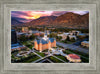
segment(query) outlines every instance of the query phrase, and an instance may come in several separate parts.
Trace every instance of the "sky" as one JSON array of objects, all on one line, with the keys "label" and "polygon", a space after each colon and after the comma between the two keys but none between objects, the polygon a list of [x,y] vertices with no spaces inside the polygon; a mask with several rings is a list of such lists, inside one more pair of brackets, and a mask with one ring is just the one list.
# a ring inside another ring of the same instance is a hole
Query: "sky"
[{"label": "sky", "polygon": [[41,17],[48,16],[59,16],[68,12],[72,12],[78,14],[83,15],[90,12],[86,11],[11,11],[11,17],[16,19],[21,22],[28,22],[32,20],[37,19]]}]

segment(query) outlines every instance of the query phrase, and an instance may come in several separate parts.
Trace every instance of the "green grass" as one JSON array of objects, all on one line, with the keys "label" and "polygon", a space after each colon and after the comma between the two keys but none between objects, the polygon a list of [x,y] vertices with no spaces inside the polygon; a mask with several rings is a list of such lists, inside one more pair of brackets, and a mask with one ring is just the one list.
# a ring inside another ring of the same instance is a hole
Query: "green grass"
[{"label": "green grass", "polygon": [[49,59],[55,63],[63,63],[63,62],[59,60],[52,56],[47,58]]},{"label": "green grass", "polygon": [[41,52],[48,52],[48,49],[44,50]]},{"label": "green grass", "polygon": [[28,41],[25,41],[21,43],[24,45],[28,45],[29,44]]},{"label": "green grass", "polygon": [[65,62],[69,62],[66,57],[59,55],[54,55],[57,57],[65,61]]},{"label": "green grass", "polygon": [[29,57],[22,56],[24,57],[19,57],[20,60],[16,61],[16,58],[14,62],[15,63],[30,63],[39,59],[41,57],[39,57],[33,53],[32,53],[27,56]]},{"label": "green grass", "polygon": [[29,63],[37,60],[41,57],[35,56],[37,57],[34,57],[30,59],[23,62],[24,63]]},{"label": "green grass", "polygon": [[62,51],[66,54],[70,54],[73,53],[67,50],[64,50],[66,51]]},{"label": "green grass", "polygon": [[29,40],[30,41],[26,41],[22,42],[22,44],[27,45],[35,44],[33,42]]},{"label": "green grass", "polygon": [[30,41],[26,41],[21,43],[26,46],[31,49],[32,49],[33,46],[34,48],[34,43],[33,43]]},{"label": "green grass", "polygon": [[15,57],[17,55],[19,51],[17,50],[13,51],[10,53],[13,54]]},{"label": "green grass", "polygon": [[33,49],[31,48],[35,45],[26,45],[28,48]]},{"label": "green grass", "polygon": [[36,52],[37,54],[43,57],[45,56],[45,54],[41,52]]}]

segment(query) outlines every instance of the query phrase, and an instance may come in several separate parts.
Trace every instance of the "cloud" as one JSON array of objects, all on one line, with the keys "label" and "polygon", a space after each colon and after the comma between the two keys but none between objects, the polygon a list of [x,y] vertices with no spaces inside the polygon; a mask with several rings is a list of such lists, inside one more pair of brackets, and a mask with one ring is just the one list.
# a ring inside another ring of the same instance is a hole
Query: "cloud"
[{"label": "cloud", "polygon": [[12,16],[17,17],[28,19],[36,19],[40,17],[46,16],[50,16],[51,15],[53,11],[12,11],[11,14]]},{"label": "cloud", "polygon": [[59,16],[63,14],[67,13],[67,11],[55,11],[51,14],[54,16]]},{"label": "cloud", "polygon": [[81,15],[83,15],[90,12],[88,11],[69,11],[67,12],[71,12]]},{"label": "cloud", "polygon": [[41,17],[48,16],[52,16],[50,15],[55,16],[59,16],[68,12],[72,12],[78,14],[83,15],[90,12],[86,11],[11,11],[11,17],[16,17],[19,21],[24,22],[28,22],[32,20],[37,19]]}]

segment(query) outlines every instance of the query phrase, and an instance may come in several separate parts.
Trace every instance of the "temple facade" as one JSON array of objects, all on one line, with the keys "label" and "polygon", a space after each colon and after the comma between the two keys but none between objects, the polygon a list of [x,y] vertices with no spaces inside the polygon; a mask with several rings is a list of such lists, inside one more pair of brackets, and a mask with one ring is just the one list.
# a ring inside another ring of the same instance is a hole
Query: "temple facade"
[{"label": "temple facade", "polygon": [[44,50],[49,49],[53,47],[56,47],[56,39],[54,38],[49,38],[48,39],[47,34],[45,34],[44,37],[38,40],[35,39],[34,43],[34,47],[35,49],[40,51],[41,52]]}]

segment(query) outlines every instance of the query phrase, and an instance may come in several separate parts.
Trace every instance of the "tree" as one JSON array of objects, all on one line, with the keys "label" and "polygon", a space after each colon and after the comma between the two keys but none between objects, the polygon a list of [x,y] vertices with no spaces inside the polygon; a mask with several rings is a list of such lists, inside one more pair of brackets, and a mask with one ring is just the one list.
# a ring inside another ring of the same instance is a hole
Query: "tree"
[{"label": "tree", "polygon": [[57,34],[56,33],[52,33],[48,36],[52,38],[53,37],[55,37],[56,39]]},{"label": "tree", "polygon": [[75,38],[71,38],[71,41],[74,42],[75,42]]},{"label": "tree", "polygon": [[11,57],[13,60],[15,58],[13,54],[12,53]]},{"label": "tree", "polygon": [[81,40],[83,40],[85,37],[86,36],[76,36]]},{"label": "tree", "polygon": [[66,39],[68,41],[70,41],[70,39],[68,35]]},{"label": "tree", "polygon": [[32,34],[29,38],[30,40],[34,40],[35,38],[34,34]]},{"label": "tree", "polygon": [[28,40],[28,37],[24,36],[26,35],[21,35],[19,38],[20,41],[24,41]]}]

